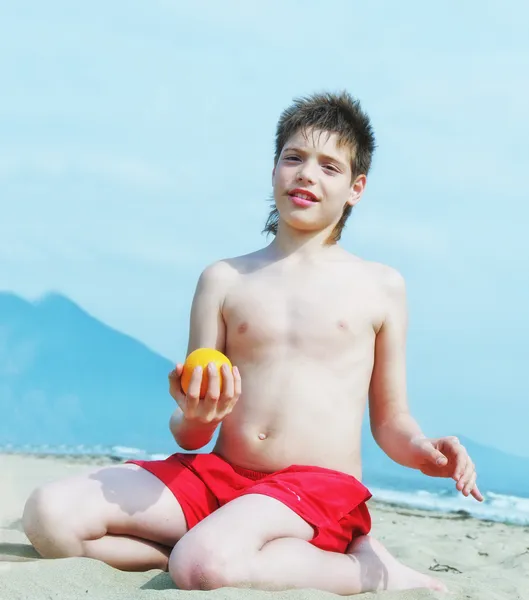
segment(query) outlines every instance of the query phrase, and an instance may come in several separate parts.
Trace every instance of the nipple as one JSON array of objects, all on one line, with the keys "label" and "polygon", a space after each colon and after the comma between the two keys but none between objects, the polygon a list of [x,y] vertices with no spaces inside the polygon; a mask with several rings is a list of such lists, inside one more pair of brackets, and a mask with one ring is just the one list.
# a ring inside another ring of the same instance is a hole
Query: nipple
[{"label": "nipple", "polygon": [[259,439],[262,440],[266,439],[266,437],[267,437],[265,433],[259,433],[258,436]]}]

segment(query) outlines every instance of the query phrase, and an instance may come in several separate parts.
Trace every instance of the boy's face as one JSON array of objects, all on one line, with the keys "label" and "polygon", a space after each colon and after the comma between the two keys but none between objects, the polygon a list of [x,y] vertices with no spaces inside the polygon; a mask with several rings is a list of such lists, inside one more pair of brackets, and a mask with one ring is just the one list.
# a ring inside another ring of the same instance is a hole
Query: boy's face
[{"label": "boy's face", "polygon": [[320,231],[338,222],[347,204],[354,205],[359,201],[366,182],[366,177],[362,174],[353,180],[351,168],[351,151],[349,147],[338,145],[338,135],[333,133],[310,130],[306,132],[299,131],[286,142],[273,173],[274,198],[281,219],[294,229],[308,231]]}]

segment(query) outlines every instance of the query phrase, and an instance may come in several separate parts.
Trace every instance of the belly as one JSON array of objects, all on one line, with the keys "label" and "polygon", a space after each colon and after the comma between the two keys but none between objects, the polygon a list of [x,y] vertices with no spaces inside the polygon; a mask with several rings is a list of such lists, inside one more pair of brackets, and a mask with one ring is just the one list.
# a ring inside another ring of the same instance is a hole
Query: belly
[{"label": "belly", "polygon": [[289,377],[285,380],[284,373],[267,373],[264,379],[256,372],[254,378],[250,369],[243,379],[244,394],[240,399],[232,414],[223,422],[215,450],[231,462],[245,468],[266,472],[273,472],[294,464],[319,466],[344,472],[361,479],[360,443],[362,418],[365,408],[368,383],[357,375],[333,378],[330,373],[312,368],[307,370],[306,363],[299,373],[291,364],[288,371]]}]

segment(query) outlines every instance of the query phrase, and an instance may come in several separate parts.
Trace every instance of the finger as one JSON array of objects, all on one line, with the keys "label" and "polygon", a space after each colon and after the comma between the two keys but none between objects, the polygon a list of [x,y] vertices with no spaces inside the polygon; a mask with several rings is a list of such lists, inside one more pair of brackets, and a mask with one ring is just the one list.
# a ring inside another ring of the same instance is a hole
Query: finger
[{"label": "finger", "polygon": [[461,476],[458,481],[456,486],[459,491],[463,491],[465,487],[468,483],[474,471],[474,466],[471,460],[467,456],[467,461],[465,467]]},{"label": "finger", "polygon": [[216,364],[211,362],[207,367],[208,383],[208,387],[205,399],[208,404],[212,405],[216,405],[219,399],[220,395],[220,378],[218,370]]},{"label": "finger", "polygon": [[468,496],[475,485],[477,476],[475,471],[474,468],[471,474],[463,489],[462,492],[464,496]]},{"label": "finger", "polygon": [[179,363],[175,367],[169,374],[168,376],[171,380],[180,378],[183,370],[183,365]]},{"label": "finger", "polygon": [[438,466],[443,466],[447,464],[448,460],[446,456],[441,452],[428,440],[421,446],[421,450],[426,459],[430,462]]},{"label": "finger", "polygon": [[469,456],[463,477],[459,481],[463,483],[462,491],[464,495],[469,495],[470,491],[474,487],[476,478],[475,467],[472,461]]},{"label": "finger", "polygon": [[192,373],[187,391],[186,397],[187,401],[186,405],[188,410],[193,415],[198,405],[200,399],[200,395],[202,376],[202,367],[198,366],[194,368]]},{"label": "finger", "polygon": [[235,396],[235,380],[232,369],[227,365],[222,365],[222,391],[218,405],[219,412],[224,416],[230,413],[232,408],[233,408]]},{"label": "finger", "polygon": [[441,438],[438,440],[440,449],[446,454],[456,455],[458,452],[461,446],[460,442],[458,438],[454,436],[449,436],[445,438]]},{"label": "finger", "polygon": [[240,396],[242,392],[242,387],[241,376],[238,367],[234,366],[232,370],[234,382],[234,401],[236,402]]},{"label": "finger", "polygon": [[466,472],[467,466],[467,461],[463,462],[464,459],[461,457],[456,457],[456,465],[452,477],[456,482],[456,488],[461,492],[465,484],[465,480],[464,477]]},{"label": "finger", "polygon": [[181,376],[183,368],[183,365],[178,365],[168,374],[169,384],[169,393],[181,408],[184,400],[185,400],[185,395],[183,392],[181,385]]},{"label": "finger", "polygon": [[477,501],[481,502],[485,499],[484,498],[477,485],[475,485],[473,489],[472,489],[470,493]]},{"label": "finger", "polygon": [[445,442],[447,442],[451,445],[459,445],[460,443],[460,441],[458,437],[454,436],[448,436],[445,438],[443,438]]},{"label": "finger", "polygon": [[233,378],[233,373],[228,365],[222,365],[221,371],[222,375],[222,386],[221,395],[223,400],[232,400],[235,390],[235,382]]},{"label": "finger", "polygon": [[462,445],[458,444],[453,446],[454,458],[454,470],[452,475],[453,479],[459,482],[465,473],[469,459],[468,455],[465,448]]}]

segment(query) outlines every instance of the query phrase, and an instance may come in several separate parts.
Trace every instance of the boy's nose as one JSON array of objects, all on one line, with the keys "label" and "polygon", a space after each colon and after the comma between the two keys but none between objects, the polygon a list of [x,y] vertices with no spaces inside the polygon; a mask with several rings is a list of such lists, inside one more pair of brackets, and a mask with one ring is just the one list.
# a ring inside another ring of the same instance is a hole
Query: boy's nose
[{"label": "boy's nose", "polygon": [[306,166],[305,166],[299,170],[297,174],[297,180],[300,182],[315,183],[315,178],[312,172],[311,173],[311,169]]}]

